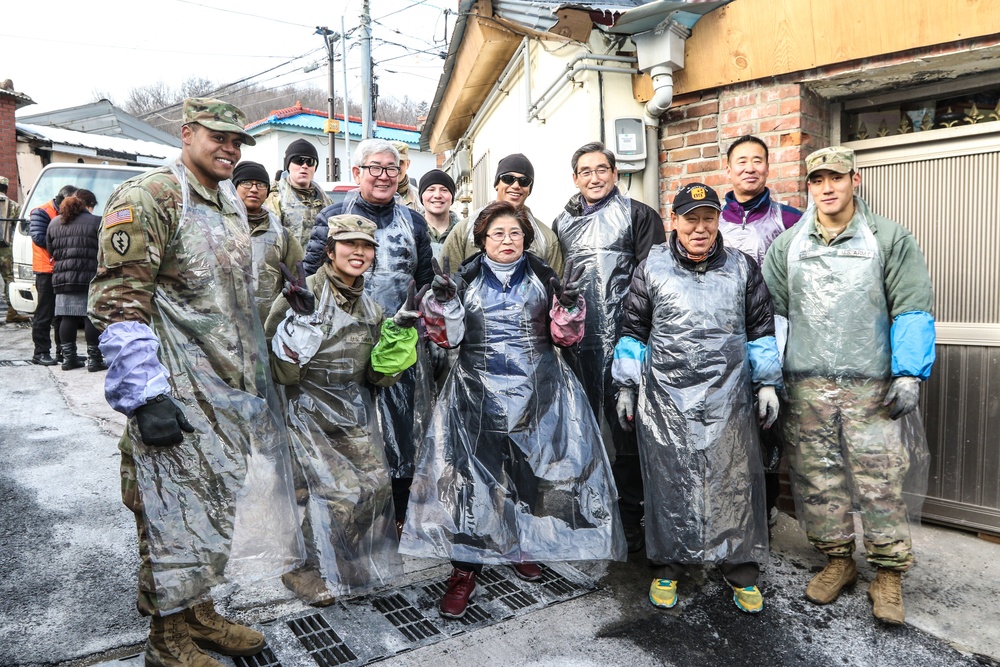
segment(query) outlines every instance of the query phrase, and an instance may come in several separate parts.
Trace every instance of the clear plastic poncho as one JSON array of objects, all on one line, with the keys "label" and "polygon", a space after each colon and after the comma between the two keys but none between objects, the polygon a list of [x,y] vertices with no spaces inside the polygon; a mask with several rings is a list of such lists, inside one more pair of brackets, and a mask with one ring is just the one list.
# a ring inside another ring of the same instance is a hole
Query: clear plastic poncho
[{"label": "clear plastic poncho", "polygon": [[309,492],[303,501],[302,530],[307,549],[306,565],[317,568],[333,595],[355,595],[386,584],[402,575],[402,560],[399,556],[390,480],[370,387],[366,384],[372,349],[377,341],[383,316],[368,294],[361,295],[350,314],[340,308],[323,268],[314,276],[317,307],[314,315],[323,334],[323,342],[308,364],[300,384],[286,386],[288,420],[297,486]]},{"label": "clear plastic poncho", "polygon": [[617,492],[598,428],[581,385],[555,349],[549,335],[547,290],[529,267],[520,283],[505,291],[485,265],[463,294],[466,333],[457,358],[439,397],[415,471],[400,551],[406,554],[476,563],[626,559],[625,543],[616,502]]},{"label": "clear plastic poncho", "polygon": [[279,202],[281,222],[300,243],[303,249],[307,247],[317,216],[323,208],[333,203],[327,194],[315,181],[310,184],[311,196],[305,203],[301,200],[294,187],[288,182],[288,176],[277,180],[277,197]]},{"label": "clear plastic poncho", "polygon": [[[395,385],[378,390],[376,401],[390,474],[394,478],[407,478],[412,476],[417,444],[422,440],[433,401],[433,375],[425,346],[417,344],[417,362],[404,372]],[[376,230],[377,246],[375,260],[365,276],[365,290],[381,307],[388,318],[395,314],[405,301],[409,282],[414,279],[417,268],[417,245],[409,212],[397,194],[393,220],[390,225]],[[355,214],[367,217],[363,210],[355,210],[361,192],[357,190],[349,192],[344,202],[343,214]]]},{"label": "clear plastic poncho", "polygon": [[645,275],[653,316],[636,411],[637,434],[645,489],[646,553],[655,563],[766,563],[768,547],[763,470],[759,449],[746,334],[745,303],[749,269],[733,249],[725,248],[729,256],[723,266],[700,273],[681,267],[666,244],[654,247],[646,261]]},{"label": "clear plastic poncho", "polygon": [[[621,432],[618,422],[611,373],[614,348],[621,333],[624,311],[623,306],[637,263],[632,232],[631,203],[627,196],[617,196],[599,211],[588,215],[574,216],[564,210],[552,226],[557,233],[565,262],[573,261],[574,267],[584,266],[582,294],[588,304],[584,337],[579,344],[567,350],[564,355],[585,388],[591,407],[601,426],[602,432],[615,433],[614,441],[635,443],[633,436]],[[610,451],[614,442],[606,437],[606,444]]]},{"label": "clear plastic poncho", "polygon": [[[853,237],[826,247],[809,240],[816,216],[814,206],[807,209],[788,249],[788,311],[789,329],[783,368],[787,387],[793,400],[844,406],[876,405],[880,408],[859,418],[871,426],[861,437],[876,439],[882,452],[878,465],[868,466],[872,479],[855,480],[854,487],[873,485],[887,490],[873,501],[881,506],[880,513],[899,524],[908,512],[910,520],[918,520],[926,490],[930,456],[923,425],[918,409],[893,422],[881,403],[892,381],[891,368],[890,316],[885,293],[884,261],[878,242],[867,220],[867,207],[858,199],[855,215],[860,224]],[[794,446],[790,456],[798,456],[799,430],[808,426],[792,404],[786,420],[786,440]],[[809,462],[811,477],[841,476],[839,461]],[[793,483],[797,514],[803,526],[808,509]],[[854,498],[854,511],[860,511],[859,498]],[[830,298],[832,288],[838,298]],[[905,507],[897,502],[902,497]]]},{"label": "clear plastic poncho", "polygon": [[719,232],[724,238],[727,246],[742,251],[755,260],[758,266],[762,266],[767,251],[770,245],[785,229],[780,203],[770,199],[769,207],[763,216],[747,224],[739,224],[726,220],[720,214],[719,225]]},{"label": "clear plastic poncho", "polygon": [[[279,265],[283,260],[287,251],[288,240],[285,234],[290,232],[283,230],[277,216],[271,211],[265,209],[268,216],[268,223],[252,231],[250,237],[252,261],[252,287],[260,321],[264,323],[275,299],[283,287],[284,279],[280,271]],[[294,271],[296,267],[288,267]]]},{"label": "clear plastic poncho", "polygon": [[[171,168],[183,195],[183,207],[176,233],[164,249],[154,297],[152,328],[160,341],[159,360],[170,372],[171,391],[195,430],[181,445],[163,448],[143,446],[135,419],[127,424],[145,516],[152,573],[160,610],[182,609],[205,598],[214,585],[275,577],[294,568],[302,560],[303,546],[296,519],[287,434],[269,370],[268,350],[253,300],[249,234],[245,215],[229,216],[190,198],[185,168],[176,162]],[[236,210],[245,211],[230,182],[219,184],[219,193]]]}]

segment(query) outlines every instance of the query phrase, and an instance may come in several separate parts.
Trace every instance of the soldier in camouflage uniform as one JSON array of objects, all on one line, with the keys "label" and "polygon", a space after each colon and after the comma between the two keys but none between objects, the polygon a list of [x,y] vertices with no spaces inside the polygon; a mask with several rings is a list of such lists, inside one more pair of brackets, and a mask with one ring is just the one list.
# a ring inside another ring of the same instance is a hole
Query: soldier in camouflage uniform
[{"label": "soldier in camouflage uniform", "polygon": [[286,227],[282,226],[276,214],[263,207],[263,203],[269,192],[269,179],[266,169],[260,163],[243,161],[234,169],[232,181],[246,209],[250,232],[254,299],[257,306],[260,322],[264,323],[275,299],[283,287],[284,278],[280,270],[281,262],[292,271],[303,258],[302,246]]},{"label": "soldier in camouflage uniform", "polygon": [[211,587],[222,582],[277,575],[295,566],[301,557],[301,538],[296,525],[287,436],[270,376],[263,331],[255,315],[251,286],[249,228],[242,205],[228,181],[244,144],[255,141],[244,132],[245,116],[239,109],[215,99],[195,98],[184,100],[181,157],[177,163],[156,169],[125,182],[110,198],[102,223],[98,273],[91,285],[88,315],[103,332],[99,344],[109,366],[104,392],[111,406],[131,418],[121,441],[123,502],[136,516],[141,560],[137,608],[151,618],[145,665],[220,667],[201,647],[229,655],[254,655],[266,645],[262,634],[219,617],[209,596]]},{"label": "soldier in camouflage uniform", "polygon": [[829,558],[827,566],[809,582],[805,597],[818,605],[833,602],[844,588],[857,582],[855,559],[854,507],[861,515],[867,560],[878,572],[868,591],[876,618],[896,625],[904,622],[900,575],[914,564],[902,485],[914,460],[922,459],[927,447],[916,412],[920,382],[928,378],[936,355],[931,283],[921,251],[914,237],[897,223],[872,213],[865,202],[854,194],[862,179],[855,169],[854,152],[842,146],[819,150],[806,158],[807,186],[814,203],[795,226],[779,235],[766,254],[763,272],[778,314],[788,317],[789,331],[783,370],[790,400],[786,431],[797,508],[810,542]]},{"label": "soldier in camouflage uniform", "polygon": [[[4,286],[4,297],[9,298],[9,288],[13,281],[13,267],[12,246],[13,234],[16,221],[20,216],[20,208],[18,203],[7,196],[9,182],[6,177],[0,177],[0,273]],[[17,313],[9,303],[5,323],[21,323],[30,321],[30,318]]]},{"label": "soldier in camouflage uniform", "polygon": [[397,188],[397,192],[403,200],[404,205],[411,209],[423,214],[424,210],[417,189],[417,183],[410,177],[407,174],[410,161],[408,154],[409,145],[404,142],[395,140],[390,142],[397,150],[399,154],[399,172]]},{"label": "soldier in camouflage uniform", "polygon": [[318,164],[318,154],[314,145],[305,139],[299,139],[292,142],[286,150],[284,160],[285,175],[277,181],[274,191],[268,196],[264,206],[275,213],[280,220],[282,225],[289,229],[302,248],[306,247],[317,216],[321,210],[333,202],[320,185],[313,180]]}]

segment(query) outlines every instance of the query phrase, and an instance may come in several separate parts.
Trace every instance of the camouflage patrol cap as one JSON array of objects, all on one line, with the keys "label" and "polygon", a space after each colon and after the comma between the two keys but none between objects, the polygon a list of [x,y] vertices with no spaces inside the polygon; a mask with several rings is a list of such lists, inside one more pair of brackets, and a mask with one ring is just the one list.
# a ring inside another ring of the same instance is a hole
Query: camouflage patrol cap
[{"label": "camouflage patrol cap", "polygon": [[247,120],[244,112],[234,105],[212,98],[186,98],[183,104],[183,125],[195,123],[212,130],[239,133],[242,137],[245,144],[252,146],[256,144],[254,137],[247,133],[244,128]]},{"label": "camouflage patrol cap", "polygon": [[833,146],[815,151],[806,157],[805,162],[807,179],[813,173],[820,170],[829,170],[837,173],[846,174],[855,170],[855,155],[852,149],[842,146]]},{"label": "camouflage patrol cap", "polygon": [[4,177],[0,176],[0,187],[6,187],[9,185],[9,181],[7,177]]},{"label": "camouflage patrol cap", "polygon": [[408,151],[408,145],[404,142],[396,140],[389,141],[397,150],[399,154],[401,160],[409,160]]},{"label": "camouflage patrol cap", "polygon": [[358,240],[368,241],[377,247],[378,243],[375,238],[377,227],[375,223],[368,219],[354,214],[331,216],[328,220],[328,237],[337,241]]}]

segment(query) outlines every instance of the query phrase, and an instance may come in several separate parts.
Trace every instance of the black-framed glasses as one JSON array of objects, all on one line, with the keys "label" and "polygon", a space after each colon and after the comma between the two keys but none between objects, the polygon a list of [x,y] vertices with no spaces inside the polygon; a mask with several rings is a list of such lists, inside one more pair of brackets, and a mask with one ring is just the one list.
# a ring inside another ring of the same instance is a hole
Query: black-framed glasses
[{"label": "black-framed glasses", "polygon": [[608,165],[601,165],[592,170],[590,169],[583,169],[577,172],[577,176],[580,178],[588,178],[595,174],[600,177],[604,177],[611,171],[611,167]]},{"label": "black-framed glasses", "polygon": [[238,183],[236,187],[242,188],[246,190],[253,190],[251,189],[263,190],[265,191],[269,189],[269,185],[264,182],[253,180],[245,180]]},{"label": "black-framed glasses", "polygon": [[396,177],[400,172],[400,167],[393,165],[388,166],[374,165],[361,165],[360,169],[367,169],[372,177],[377,178],[383,175],[383,173],[390,178]]},{"label": "black-framed glasses", "polygon": [[506,237],[510,238],[512,242],[516,242],[524,237],[524,232],[521,230],[512,230],[508,232],[505,232],[501,230],[497,230],[486,235],[495,242],[503,242]]},{"label": "black-framed glasses", "polygon": [[525,188],[530,187],[533,181],[530,177],[524,176],[518,176],[509,173],[503,174],[498,179],[506,185],[511,185],[516,181],[520,187]]},{"label": "black-framed glasses", "polygon": [[318,160],[316,158],[309,156],[298,155],[290,157],[290,163],[295,164],[301,166],[311,167],[315,168],[318,164]]}]

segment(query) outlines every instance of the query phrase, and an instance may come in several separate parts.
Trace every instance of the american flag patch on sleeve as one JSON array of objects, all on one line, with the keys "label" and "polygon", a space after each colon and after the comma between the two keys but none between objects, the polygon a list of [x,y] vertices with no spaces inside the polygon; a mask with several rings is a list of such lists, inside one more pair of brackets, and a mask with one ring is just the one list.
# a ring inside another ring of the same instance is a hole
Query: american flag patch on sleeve
[{"label": "american flag patch on sleeve", "polygon": [[131,207],[126,207],[113,212],[105,216],[104,221],[105,228],[109,228],[119,224],[128,223],[134,221],[133,212]]}]

